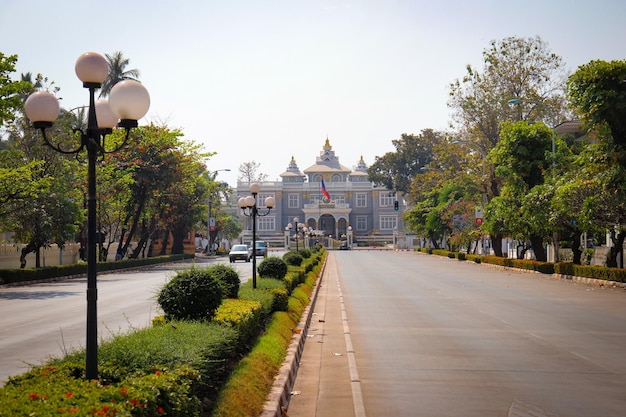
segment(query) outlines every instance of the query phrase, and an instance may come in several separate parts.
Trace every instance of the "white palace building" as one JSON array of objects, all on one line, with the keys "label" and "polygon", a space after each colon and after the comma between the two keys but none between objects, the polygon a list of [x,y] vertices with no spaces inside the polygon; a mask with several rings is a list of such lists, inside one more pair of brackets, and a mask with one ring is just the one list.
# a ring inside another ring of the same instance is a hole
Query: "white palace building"
[{"label": "white palace building", "polygon": [[[377,243],[396,243],[401,213],[398,209],[396,193],[380,186],[376,186],[368,180],[367,167],[362,157],[353,170],[340,163],[327,138],[320,154],[316,159],[315,163],[301,172],[293,156],[286,171],[280,174],[281,181],[260,183],[260,190],[257,197],[257,206],[260,214],[257,218],[257,239],[275,243],[288,243],[289,236],[293,242],[297,228],[300,245],[313,244],[317,241],[327,243],[331,240],[347,240],[350,245]],[[246,217],[240,209],[239,214],[244,230],[241,241],[250,242],[252,235],[251,219]],[[248,182],[238,182],[236,192],[235,201],[240,197],[250,195]],[[275,207],[266,215],[265,199],[270,196],[275,198]],[[325,195],[324,190],[330,197],[330,201]]]}]

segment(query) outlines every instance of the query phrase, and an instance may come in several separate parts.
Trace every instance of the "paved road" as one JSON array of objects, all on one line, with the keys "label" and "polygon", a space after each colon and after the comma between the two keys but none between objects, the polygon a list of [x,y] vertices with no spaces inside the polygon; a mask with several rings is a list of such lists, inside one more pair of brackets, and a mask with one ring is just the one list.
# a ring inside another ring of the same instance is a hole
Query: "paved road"
[{"label": "paved road", "polygon": [[[329,402],[339,414],[347,404],[354,409],[341,415],[463,417],[507,416],[512,417],[581,416],[625,416],[626,410],[626,291],[619,289],[606,289],[547,278],[541,275],[498,270],[482,265],[408,252],[353,251],[332,253],[337,283],[325,281],[321,294],[328,294],[316,317],[324,317],[324,322],[313,322],[294,389],[300,391],[290,399],[289,416],[296,417],[328,415]],[[342,401],[342,386],[360,394],[352,401]],[[332,324],[341,322],[341,313],[350,330],[345,334]],[[311,352],[316,352],[322,365],[311,366]],[[328,379],[330,366],[338,376]],[[325,344],[333,345],[332,352],[323,348]],[[317,385],[310,383],[317,377]]]},{"label": "paved road", "polygon": [[[39,364],[47,358],[62,356],[63,352],[85,346],[86,330],[86,277],[59,282],[12,287],[0,287],[0,385],[4,384],[9,376],[23,373],[32,365]],[[153,317],[161,313],[155,300],[159,289],[180,269],[189,268],[191,263],[177,263],[136,271],[98,275],[98,323],[99,339],[132,329],[149,326]],[[237,269],[243,282],[252,276],[252,263],[238,262],[230,265]],[[198,266],[215,263],[228,263],[228,258],[199,259]]]}]

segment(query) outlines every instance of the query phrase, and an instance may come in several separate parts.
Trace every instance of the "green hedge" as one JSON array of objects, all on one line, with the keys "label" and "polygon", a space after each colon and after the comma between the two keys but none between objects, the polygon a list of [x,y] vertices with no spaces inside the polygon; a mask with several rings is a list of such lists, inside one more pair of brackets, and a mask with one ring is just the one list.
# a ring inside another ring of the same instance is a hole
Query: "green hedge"
[{"label": "green hedge", "polygon": [[554,268],[556,273],[564,275],[574,276],[619,282],[626,282],[626,269],[615,268],[611,268],[595,265],[578,265],[571,263],[557,263]]},{"label": "green hedge", "polygon": [[[39,268],[9,269],[0,270],[0,284],[6,284],[44,280],[53,280],[58,278],[76,275],[83,275],[87,273],[87,265],[84,263],[62,265]],[[194,258],[194,254],[179,254],[172,255],[135,259],[127,259],[119,261],[97,263],[97,271],[100,272],[132,268],[137,267],[177,261]]]},{"label": "green hedge", "polygon": [[241,346],[248,344],[258,333],[262,325],[262,308],[261,303],[257,301],[238,299],[224,299],[222,303],[216,312],[213,318],[213,322],[235,329],[239,336],[239,341],[238,345]]},{"label": "green hedge", "polygon": [[311,271],[306,274],[305,282],[299,285],[293,292],[293,296],[289,298],[289,308],[287,312],[278,312],[273,315],[272,320],[248,356],[238,364],[220,394],[212,417],[236,417],[260,415],[274,380],[286,355],[287,349],[293,337],[293,333],[307,305],[323,263],[324,251],[322,250],[318,256],[319,262]]},{"label": "green hedge", "polygon": [[495,265],[535,271],[546,274],[553,274],[555,270],[553,263],[545,262],[540,262],[535,260],[521,259],[506,258],[493,256],[486,256],[483,258],[483,262]]},{"label": "green hedge", "polygon": [[563,262],[559,263],[541,262],[534,260],[509,258],[468,254],[461,252],[452,252],[441,249],[416,248],[415,250],[461,260],[471,260],[477,263],[486,263],[500,266],[534,271],[546,274],[558,274],[588,278],[626,283],[626,269],[616,268],[610,268],[598,265],[578,265],[571,263]]}]

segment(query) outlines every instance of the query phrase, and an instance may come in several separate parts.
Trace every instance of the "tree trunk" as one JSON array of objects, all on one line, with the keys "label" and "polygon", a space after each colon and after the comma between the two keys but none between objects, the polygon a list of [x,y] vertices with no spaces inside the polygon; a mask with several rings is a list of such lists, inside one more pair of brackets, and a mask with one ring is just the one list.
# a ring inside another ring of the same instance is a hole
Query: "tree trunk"
[{"label": "tree trunk", "polygon": [[611,238],[613,245],[610,249],[607,259],[607,267],[611,267],[618,268],[617,259],[618,255],[622,253],[624,241],[626,237],[626,231],[615,232],[615,230],[611,230]]},{"label": "tree trunk", "polygon": [[[22,247],[20,258],[20,268],[25,268],[27,263],[26,258],[26,256],[30,253],[37,252],[43,245],[38,242],[34,241],[30,241],[23,249]],[[37,258],[36,263],[36,267],[39,267],[39,261]]]},{"label": "tree trunk", "polygon": [[145,221],[142,223],[142,227],[140,235],[140,239],[137,246],[133,251],[130,257],[133,259],[137,259],[145,247],[147,243],[155,228],[154,226],[151,226],[156,223],[151,221],[148,225]]},{"label": "tree trunk", "polygon": [[169,239],[170,233],[168,228],[167,230],[166,230],[162,232],[164,235],[162,241],[160,252],[160,255],[163,256],[167,254],[167,248],[169,243]]},{"label": "tree trunk", "polygon": [[186,225],[179,225],[175,224],[172,230],[172,234],[173,240],[172,245],[171,254],[180,254],[184,253],[184,240],[187,234],[187,229]]},{"label": "tree trunk", "polygon": [[533,249],[535,256],[536,260],[542,262],[547,262],[547,255],[545,249],[543,245],[543,237],[541,236],[534,235],[530,237],[531,245]]},{"label": "tree trunk", "polygon": [[[118,253],[125,255],[127,252],[132,239],[135,234],[137,230],[142,213],[147,200],[145,187],[143,188],[138,198],[137,204],[138,204],[137,208],[132,215],[132,222],[130,230],[128,232],[128,236],[126,240],[121,249],[118,249]],[[123,232],[119,242],[122,243],[124,234]]]},{"label": "tree trunk", "polygon": [[495,256],[499,257],[503,257],[502,244],[502,240],[503,236],[498,234],[491,237],[491,244],[494,251]]},{"label": "tree trunk", "polygon": [[582,255],[582,251],[580,245],[580,241],[582,234],[582,232],[578,230],[574,230],[573,233],[572,247],[573,257],[573,263],[579,265],[581,264]]},{"label": "tree trunk", "polygon": [[434,249],[439,249],[439,245],[437,241],[434,233],[433,232],[429,232],[429,235],[432,245],[433,243]]}]

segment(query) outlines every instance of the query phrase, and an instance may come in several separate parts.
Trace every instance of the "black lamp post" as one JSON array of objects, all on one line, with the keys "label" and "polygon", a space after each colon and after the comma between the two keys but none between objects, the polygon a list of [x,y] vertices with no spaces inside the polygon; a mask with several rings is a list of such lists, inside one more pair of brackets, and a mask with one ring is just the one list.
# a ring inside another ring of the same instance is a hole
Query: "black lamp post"
[{"label": "black lamp post", "polygon": [[[83,83],[83,87],[89,89],[88,125],[86,131],[74,128],[74,132],[80,132],[80,144],[72,149],[67,149],[61,144],[55,144],[47,136],[45,130],[53,125],[59,114],[59,103],[54,95],[42,91],[34,93],[26,100],[24,108],[26,115],[33,123],[33,127],[41,130],[45,145],[60,153],[75,154],[86,150],[88,158],[87,210],[88,214],[87,251],[87,284],[86,379],[91,380],[98,378],[97,351],[97,315],[96,196],[96,160],[100,155],[116,152],[125,145],[128,140],[131,128],[139,126],[137,121],[147,113],[150,103],[149,94],[142,84],[133,80],[127,80],[117,83],[110,92],[108,100],[95,100],[95,90],[100,88],[107,76],[109,70],[107,61],[100,53],[88,52],[81,55],[76,61],[75,70],[78,77]],[[105,136],[111,133],[115,126],[126,128],[125,140],[119,145],[110,150],[105,147]]]},{"label": "black lamp post", "polygon": [[296,250],[297,252],[299,249],[298,241],[299,237],[298,235],[299,231],[299,227],[301,229],[304,225],[303,223],[299,223],[299,218],[295,216],[293,220],[294,224],[293,226],[290,222],[287,227],[290,230],[294,229],[295,230]]},{"label": "black lamp post", "polygon": [[253,288],[256,289],[256,218],[259,216],[267,216],[275,204],[275,198],[270,196],[265,199],[265,205],[268,211],[262,214],[261,214],[257,207],[257,196],[261,186],[255,182],[250,184],[249,189],[252,195],[242,197],[238,199],[238,207],[242,210],[244,215],[252,218],[252,232],[253,236],[252,241],[252,256],[253,263],[252,267],[253,279]]}]

